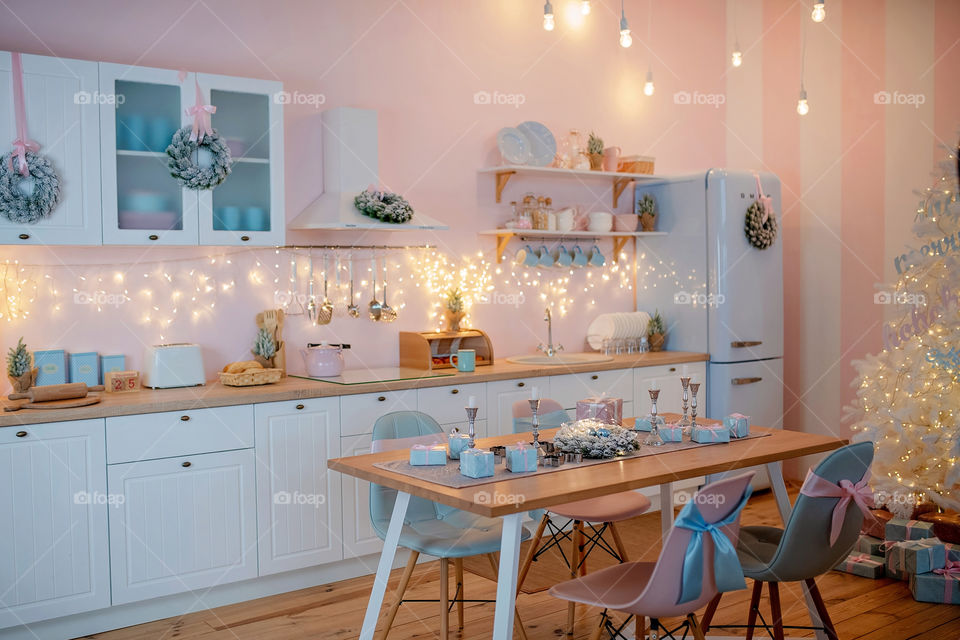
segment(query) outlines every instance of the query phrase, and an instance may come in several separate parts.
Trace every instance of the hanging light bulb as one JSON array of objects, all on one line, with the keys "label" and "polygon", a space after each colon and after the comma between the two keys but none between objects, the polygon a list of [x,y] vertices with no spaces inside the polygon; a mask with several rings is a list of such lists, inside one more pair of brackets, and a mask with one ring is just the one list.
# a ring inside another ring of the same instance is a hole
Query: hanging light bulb
[{"label": "hanging light bulb", "polygon": [[555,24],[555,22],[552,4],[547,0],[544,6],[543,26],[544,30],[549,31],[553,31]]},{"label": "hanging light bulb", "polygon": [[590,0],[581,0],[580,7],[581,14],[585,16],[590,14],[591,10],[591,5]]},{"label": "hanging light bulb", "polygon": [[643,91],[646,96],[651,96],[655,93],[655,88],[653,78],[652,69],[648,69],[644,86]]},{"label": "hanging light bulb", "polygon": [[825,10],[825,0],[815,0],[811,16],[813,21],[817,23],[820,23],[824,21],[826,15]]},{"label": "hanging light bulb", "polygon": [[801,89],[796,109],[798,114],[802,116],[806,115],[809,111],[809,106],[807,100],[807,95],[805,89],[801,87]]},{"label": "hanging light bulb", "polygon": [[629,48],[632,43],[632,38],[628,22],[625,16],[623,5],[623,1],[621,1],[621,9],[620,32],[619,45],[624,48]]},{"label": "hanging light bulb", "polygon": [[738,42],[737,41],[731,55],[731,63],[733,67],[741,67],[743,60],[743,54],[741,50]]}]

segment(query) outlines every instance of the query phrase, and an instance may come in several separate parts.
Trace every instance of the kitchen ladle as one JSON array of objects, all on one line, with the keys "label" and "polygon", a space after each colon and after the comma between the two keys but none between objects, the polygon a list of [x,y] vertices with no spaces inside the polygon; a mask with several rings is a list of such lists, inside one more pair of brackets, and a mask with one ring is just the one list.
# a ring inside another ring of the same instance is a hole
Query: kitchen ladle
[{"label": "kitchen ladle", "polygon": [[309,279],[307,304],[306,311],[308,319],[311,323],[315,323],[317,319],[317,308],[316,299],[314,291],[314,270],[312,250],[309,255]]},{"label": "kitchen ladle", "polygon": [[357,305],[354,290],[354,263],[352,255],[350,259],[349,269],[350,273],[350,300],[347,309],[348,315],[353,318],[358,318],[360,314],[359,306]]},{"label": "kitchen ladle", "polygon": [[316,325],[325,325],[331,323],[334,308],[332,303],[329,298],[328,293],[328,262],[327,255],[324,253],[323,264],[324,270],[323,293],[323,302],[317,312]]},{"label": "kitchen ladle", "polygon": [[387,323],[392,322],[397,319],[397,311],[388,305],[387,298],[387,258],[384,256],[383,271],[383,303],[381,309],[381,316],[380,320]]},{"label": "kitchen ladle", "polygon": [[382,306],[380,302],[377,301],[376,286],[377,274],[376,257],[372,257],[372,267],[371,271],[373,291],[373,298],[368,306],[370,319],[376,322],[381,319]]}]

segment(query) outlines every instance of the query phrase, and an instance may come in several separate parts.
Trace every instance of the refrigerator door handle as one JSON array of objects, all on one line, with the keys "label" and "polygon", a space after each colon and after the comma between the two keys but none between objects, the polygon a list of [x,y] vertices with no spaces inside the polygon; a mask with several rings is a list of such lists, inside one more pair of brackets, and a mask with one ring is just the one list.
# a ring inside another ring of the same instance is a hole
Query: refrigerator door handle
[{"label": "refrigerator door handle", "polygon": [[743,377],[739,378],[733,378],[731,381],[732,385],[744,385],[756,383],[762,381],[762,377]]},{"label": "refrigerator door handle", "polygon": [[757,346],[761,345],[763,341],[734,341],[730,343],[732,348],[741,348]]}]

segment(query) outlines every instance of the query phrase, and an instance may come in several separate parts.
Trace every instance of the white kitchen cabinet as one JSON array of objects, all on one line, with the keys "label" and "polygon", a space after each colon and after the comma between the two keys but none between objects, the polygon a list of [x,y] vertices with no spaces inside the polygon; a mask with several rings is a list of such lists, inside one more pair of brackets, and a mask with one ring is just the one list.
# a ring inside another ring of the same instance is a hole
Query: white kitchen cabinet
[{"label": "white kitchen cabinet", "polygon": [[111,465],[108,469],[108,489],[116,499],[109,509],[112,601],[114,605],[209,587],[255,577],[257,573],[257,527],[254,450],[248,449]]},{"label": "white kitchen cabinet", "polygon": [[107,607],[110,603],[107,521],[107,490],[103,419],[0,428],[0,467],[4,478],[0,488],[0,577],[0,628]]},{"label": "white kitchen cabinet", "polygon": [[[465,409],[471,397],[475,399],[477,407],[483,409],[486,405],[486,383],[480,383],[467,384],[417,389],[417,406],[418,410],[431,416],[440,424],[446,424],[466,422],[466,414]],[[478,419],[484,419],[484,416],[478,415]]]},{"label": "white kitchen cabinet", "polygon": [[[17,224],[0,216],[0,244],[101,244],[100,178],[98,94],[98,68],[95,62],[31,55],[22,55],[23,79],[28,136],[40,145],[40,153],[50,160],[61,182],[61,200],[48,217],[32,224]],[[12,58],[9,52],[0,52],[0,139],[5,154],[10,150],[10,142],[17,138],[12,85]]]},{"label": "white kitchen cabinet", "polygon": [[259,537],[259,573],[264,575],[336,561],[343,558],[343,547],[340,531],[342,474],[327,469],[327,460],[341,456],[339,435],[340,407],[337,397],[259,404],[255,406],[255,427],[257,467],[257,498]]},{"label": "white kitchen cabinet", "polygon": [[638,416],[648,416],[650,408],[649,390],[652,382],[660,391],[658,398],[658,412],[662,414],[667,412],[682,413],[682,389],[680,378],[684,371],[696,382],[700,382],[701,386],[698,395],[698,415],[703,417],[706,406],[706,362],[693,362],[692,363],[646,367],[634,369],[634,413]]},{"label": "white kitchen cabinet", "polygon": [[[383,544],[372,528],[369,509],[369,491],[370,483],[352,476],[343,476],[342,489],[343,558],[352,558],[380,552]],[[371,453],[372,434],[365,434],[341,438],[341,455],[345,457]]]},{"label": "white kitchen cabinet", "polygon": [[482,409],[478,418],[487,418],[487,436],[505,435],[513,433],[513,419],[512,408],[514,401],[530,399],[532,387],[538,387],[542,397],[549,397],[549,377],[533,377],[499,381],[487,383],[487,407],[485,416]]},{"label": "white kitchen cabinet", "polygon": [[374,424],[378,418],[385,414],[397,411],[413,411],[418,409],[417,392],[416,388],[407,390],[345,395],[340,397],[340,436],[368,434],[372,433]]}]

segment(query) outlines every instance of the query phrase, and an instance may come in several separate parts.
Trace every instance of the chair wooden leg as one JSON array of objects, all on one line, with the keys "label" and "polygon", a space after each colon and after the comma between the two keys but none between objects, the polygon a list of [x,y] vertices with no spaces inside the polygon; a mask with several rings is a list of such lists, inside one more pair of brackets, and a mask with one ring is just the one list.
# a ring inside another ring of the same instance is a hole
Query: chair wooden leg
[{"label": "chair wooden leg", "polygon": [[715,597],[711,600],[706,609],[700,626],[701,626],[703,633],[707,633],[709,629],[710,624],[722,597],[722,593],[717,593]]},{"label": "chair wooden leg", "polygon": [[646,640],[646,617],[642,615],[635,615],[635,640]]},{"label": "chair wooden leg", "polygon": [[379,640],[385,640],[396,617],[398,610],[415,567],[420,553],[416,551],[410,551],[409,560],[402,576],[396,592],[395,599],[387,613]]},{"label": "chair wooden leg", "polygon": [[[570,578],[573,579],[577,578],[578,570],[578,566],[580,562],[580,556],[582,529],[582,523],[576,520],[573,524],[570,567]],[[572,637],[574,633],[576,606],[571,600],[568,604],[567,629],[566,633],[568,637]]]},{"label": "chair wooden leg", "polygon": [[621,563],[629,562],[629,560],[626,549],[615,523],[611,522],[607,523],[612,535],[618,553],[621,559]]},{"label": "chair wooden leg", "polygon": [[[523,623],[515,602],[515,634],[518,634],[521,640],[528,640]],[[497,560],[492,553],[486,555],[495,575],[499,575],[499,569]]]},{"label": "chair wooden leg", "polygon": [[820,618],[825,628],[825,632],[830,640],[838,640],[838,636],[821,595],[814,579],[810,578],[805,581]]},{"label": "chair wooden leg", "polygon": [[772,621],[774,628],[774,640],[784,640],[784,636],[782,620],[782,614],[779,595],[779,586],[777,582],[768,582],[768,587],[771,604]]},{"label": "chair wooden leg", "polygon": [[605,628],[605,624],[607,619],[607,612],[603,611],[601,614],[598,626],[596,627],[594,631],[591,635],[590,640],[599,640]]},{"label": "chair wooden leg", "polygon": [[746,637],[745,640],[752,640],[754,632],[762,591],[762,581],[754,581],[754,584],[748,614]]},{"label": "chair wooden leg", "polygon": [[440,604],[441,608],[440,625],[440,636],[441,640],[448,640],[449,634],[449,559],[445,558],[440,558],[440,589],[441,593]]},{"label": "chair wooden leg", "polygon": [[687,620],[694,640],[707,640],[694,612],[687,615]]},{"label": "chair wooden leg", "polygon": [[587,556],[586,552],[587,540],[584,531],[584,522],[579,522],[579,560],[580,568],[579,575],[584,577],[587,573]]},{"label": "chair wooden leg", "polygon": [[457,604],[458,630],[463,632],[464,626],[464,583],[463,558],[457,558],[454,560],[456,583],[455,595],[458,599]]},{"label": "chair wooden leg", "polygon": [[549,519],[548,513],[544,513],[537,530],[531,541],[531,546],[527,555],[521,567],[518,575],[517,592],[519,594],[526,577],[531,567],[533,560],[540,545],[543,534]]}]

